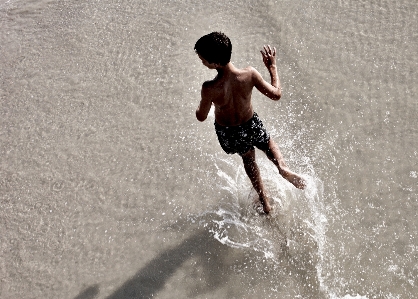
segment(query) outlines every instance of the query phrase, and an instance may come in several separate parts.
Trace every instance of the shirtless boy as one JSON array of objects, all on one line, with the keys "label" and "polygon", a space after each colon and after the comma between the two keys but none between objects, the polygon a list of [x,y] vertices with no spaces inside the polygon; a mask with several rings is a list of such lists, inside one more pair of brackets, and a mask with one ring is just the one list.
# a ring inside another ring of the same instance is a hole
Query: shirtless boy
[{"label": "shirtless boy", "polygon": [[217,75],[213,80],[204,82],[202,86],[200,104],[196,111],[196,118],[200,121],[204,121],[207,117],[213,102],[215,109],[215,130],[222,149],[229,154],[237,153],[242,157],[245,170],[253,186],[257,193],[264,212],[268,214],[271,210],[271,206],[261,179],[260,172],[255,160],[255,151],[254,146],[263,151],[267,156],[277,167],[280,174],[297,188],[304,189],[306,184],[303,178],[288,169],[279,148],[269,135],[258,116],[253,110],[251,95],[254,87],[272,100],[279,100],[281,96],[280,80],[277,73],[276,58],[276,49],[269,46],[264,46],[264,51],[261,51],[263,61],[270,74],[271,84],[265,81],[257,70],[252,67],[248,67],[244,69],[238,69],[230,62],[232,47],[230,40],[225,34],[218,32],[213,32],[200,38],[196,43],[194,48],[202,62],[207,68],[217,70]]}]

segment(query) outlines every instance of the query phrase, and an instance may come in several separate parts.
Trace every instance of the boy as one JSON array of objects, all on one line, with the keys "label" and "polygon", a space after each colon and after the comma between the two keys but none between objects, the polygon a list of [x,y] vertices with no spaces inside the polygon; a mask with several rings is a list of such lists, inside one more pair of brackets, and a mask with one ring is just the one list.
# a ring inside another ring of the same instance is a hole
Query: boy
[{"label": "boy", "polygon": [[216,69],[218,74],[213,80],[204,82],[202,86],[200,104],[196,111],[196,117],[200,122],[205,120],[213,103],[215,107],[215,129],[220,144],[224,151],[229,154],[237,153],[242,157],[245,170],[253,186],[257,193],[264,212],[268,214],[271,210],[271,206],[265,191],[258,167],[255,160],[255,146],[266,153],[267,157],[277,166],[280,174],[297,188],[304,189],[306,183],[299,175],[289,170],[277,145],[270,137],[258,116],[253,110],[251,99],[251,94],[254,86],[262,93],[273,100],[279,100],[281,96],[281,89],[276,64],[276,49],[269,46],[264,46],[264,51],[261,51],[264,63],[270,73],[271,84],[265,81],[257,70],[252,67],[248,67],[244,69],[237,69],[230,61],[232,50],[231,42],[225,34],[218,32],[213,32],[200,38],[195,45],[195,50],[204,65],[210,69]]}]

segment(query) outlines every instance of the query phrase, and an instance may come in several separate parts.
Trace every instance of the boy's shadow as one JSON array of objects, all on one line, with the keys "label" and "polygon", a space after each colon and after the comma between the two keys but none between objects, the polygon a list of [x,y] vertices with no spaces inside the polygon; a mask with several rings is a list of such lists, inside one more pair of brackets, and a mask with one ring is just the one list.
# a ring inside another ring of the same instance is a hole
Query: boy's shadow
[{"label": "boy's shadow", "polygon": [[[166,250],[149,262],[110,296],[106,297],[106,299],[150,298],[156,295],[157,292],[163,289],[166,282],[182,265],[188,258],[197,258],[202,267],[205,280],[205,286],[198,290],[199,293],[210,291],[218,287],[226,282],[228,277],[228,268],[226,268],[223,259],[227,257],[228,247],[221,244],[213,238],[208,231],[201,231],[184,240],[183,242],[174,248]],[[78,294],[74,299],[93,299],[98,295],[100,290],[98,285],[93,285]]]}]

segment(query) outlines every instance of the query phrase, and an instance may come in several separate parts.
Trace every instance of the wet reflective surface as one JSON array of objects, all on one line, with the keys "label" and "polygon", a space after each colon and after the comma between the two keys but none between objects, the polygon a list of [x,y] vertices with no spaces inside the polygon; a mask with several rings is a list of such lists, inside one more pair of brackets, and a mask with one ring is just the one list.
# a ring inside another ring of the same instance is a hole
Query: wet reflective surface
[{"label": "wet reflective surface", "polygon": [[[413,298],[418,284],[416,221],[418,168],[417,157],[417,5],[415,1],[334,1],[254,1],[205,2],[179,1],[20,1],[0,1],[0,157],[0,246],[0,298],[338,298]],[[278,50],[278,68],[284,92],[280,102],[273,102],[254,92],[254,107],[282,151],[290,167],[304,175],[309,183],[306,191],[296,190],[281,177],[260,151],[256,156],[276,209],[271,217],[261,217],[251,208],[254,194],[238,156],[229,156],[222,152],[215,135],[212,117],[200,124],[193,115],[199,101],[201,83],[216,76],[214,72],[204,68],[193,50],[194,43],[201,36],[215,30],[224,31],[231,39],[233,46],[232,62],[238,67],[254,66],[268,79],[259,51],[264,43],[275,45]]]}]

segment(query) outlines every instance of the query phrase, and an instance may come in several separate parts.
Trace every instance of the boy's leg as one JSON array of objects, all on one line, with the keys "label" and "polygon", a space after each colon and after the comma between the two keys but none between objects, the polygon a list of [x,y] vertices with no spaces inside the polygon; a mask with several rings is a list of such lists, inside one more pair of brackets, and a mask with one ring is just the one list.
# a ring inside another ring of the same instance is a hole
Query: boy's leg
[{"label": "boy's leg", "polygon": [[271,208],[269,201],[266,195],[263,183],[261,177],[260,172],[255,160],[255,150],[251,149],[246,153],[241,156],[243,160],[245,170],[247,174],[250,179],[253,186],[259,196],[260,202],[262,203],[264,212],[267,214],[270,212]]},{"label": "boy's leg", "polygon": [[304,179],[297,174],[291,171],[286,165],[283,157],[276,143],[270,138],[268,146],[270,147],[265,151],[265,152],[268,158],[275,164],[278,169],[280,174],[287,180],[295,186],[296,188],[303,189],[306,187],[306,183]]}]

